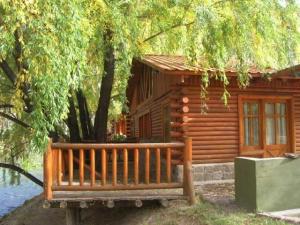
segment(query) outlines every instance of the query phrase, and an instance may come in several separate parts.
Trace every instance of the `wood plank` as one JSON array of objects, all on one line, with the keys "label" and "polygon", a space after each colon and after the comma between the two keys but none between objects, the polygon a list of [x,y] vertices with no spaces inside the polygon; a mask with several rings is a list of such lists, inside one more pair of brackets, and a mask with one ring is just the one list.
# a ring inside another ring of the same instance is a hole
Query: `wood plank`
[{"label": "wood plank", "polygon": [[184,187],[182,183],[162,183],[158,184],[145,184],[131,185],[127,185],[119,184],[115,186],[110,185],[100,186],[95,185],[95,186],[86,185],[82,186],[72,186],[64,185],[60,186],[54,185],[53,187],[53,191],[99,191],[118,190],[140,190],[159,189],[165,189],[180,188]]},{"label": "wood plank", "polygon": [[123,151],[123,161],[124,165],[123,172],[123,184],[126,185],[128,184],[128,152],[126,148]]},{"label": "wood plank", "polygon": [[145,183],[148,184],[149,184],[150,178],[150,151],[148,147],[146,150],[145,148]]},{"label": "wood plank", "polygon": [[113,149],[112,154],[112,184],[114,187],[117,183],[117,149]]},{"label": "wood plank", "polygon": [[107,157],[106,149],[101,149],[101,172],[102,170],[101,178],[102,176],[101,183],[102,185],[106,185],[107,168],[107,161],[106,157]]},{"label": "wood plank", "polygon": [[58,149],[58,159],[57,163],[58,163],[57,179],[58,185],[61,185],[62,177],[62,150],[60,149]]},{"label": "wood plank", "polygon": [[171,183],[171,148],[167,148],[166,159],[166,165],[167,181],[169,183]]},{"label": "wood plank", "polygon": [[95,149],[91,149],[90,155],[90,159],[91,169],[90,174],[91,178],[90,176],[91,181],[89,182],[91,182],[91,186],[94,186],[95,184]]},{"label": "wood plank", "polygon": [[139,149],[135,148],[134,151],[134,181],[135,185],[138,185],[139,183]]},{"label": "wood plank", "polygon": [[73,151],[74,150],[70,149],[68,151],[68,162],[69,168],[68,166],[69,174],[69,185],[71,186],[73,182],[73,170],[74,172],[73,167]]},{"label": "wood plank", "polygon": [[84,160],[85,162],[84,155],[84,151],[85,150],[81,149],[79,151],[80,158],[79,156],[79,175],[80,185],[82,186],[84,183]]},{"label": "wood plank", "polygon": [[160,152],[160,148],[157,148],[156,151],[156,182],[158,185],[161,181],[161,159]]}]

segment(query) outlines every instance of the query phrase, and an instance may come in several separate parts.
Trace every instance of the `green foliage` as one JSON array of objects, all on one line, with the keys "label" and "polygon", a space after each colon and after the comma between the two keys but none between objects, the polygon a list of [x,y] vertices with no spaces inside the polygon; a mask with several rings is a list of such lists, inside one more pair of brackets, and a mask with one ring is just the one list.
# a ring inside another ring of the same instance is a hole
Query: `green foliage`
[{"label": "green foliage", "polygon": [[[34,146],[44,146],[48,132],[58,127],[63,130],[62,122],[66,119],[68,111],[68,96],[70,91],[81,87],[87,96],[92,116],[96,110],[101,80],[105,74],[103,70],[105,48],[110,44],[114,46],[116,61],[115,78],[110,116],[114,117],[123,110],[123,106],[126,101],[125,93],[133,57],[139,57],[146,53],[183,54],[187,56],[187,63],[200,65],[207,69],[214,67],[221,72],[215,75],[224,83],[224,99],[225,104],[230,96],[226,89],[228,81],[224,72],[227,64],[234,64],[239,73],[239,82],[241,86],[247,85],[249,80],[247,69],[254,64],[263,67],[281,68],[299,61],[299,6],[296,1],[263,0],[241,0],[235,1],[203,0],[93,0],[15,0],[11,1],[0,0],[0,60],[7,60],[18,76],[14,93],[1,92],[0,100],[14,105],[13,112],[20,118],[25,118],[31,127],[29,133],[20,134],[22,138],[33,140]],[[30,84],[29,97],[34,107],[33,112],[28,115],[24,112],[24,94],[21,87],[25,82]],[[21,57],[15,61],[16,34],[22,48]],[[11,85],[5,77],[3,71],[0,71],[0,85]],[[205,72],[202,89],[206,92],[210,77]],[[108,40],[105,34],[108,30],[112,33],[112,40]]]}]

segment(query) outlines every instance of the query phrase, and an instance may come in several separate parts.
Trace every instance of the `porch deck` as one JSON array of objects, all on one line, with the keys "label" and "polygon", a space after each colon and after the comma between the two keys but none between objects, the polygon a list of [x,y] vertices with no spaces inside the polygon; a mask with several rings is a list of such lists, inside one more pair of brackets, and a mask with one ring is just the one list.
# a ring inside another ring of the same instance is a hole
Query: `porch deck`
[{"label": "porch deck", "polygon": [[[157,200],[158,201],[164,201],[176,199],[187,199],[192,205],[194,202],[194,195],[192,183],[191,168],[191,140],[187,138],[184,143],[158,143],[114,144],[84,144],[50,143],[44,159],[44,181],[45,207],[59,207],[64,208],[70,206],[83,208],[99,204],[103,204],[109,207],[114,206],[115,202],[124,201],[133,201],[137,207],[141,206],[143,201]],[[183,181],[178,181],[174,179],[173,172],[175,164],[184,164],[184,174]]]}]

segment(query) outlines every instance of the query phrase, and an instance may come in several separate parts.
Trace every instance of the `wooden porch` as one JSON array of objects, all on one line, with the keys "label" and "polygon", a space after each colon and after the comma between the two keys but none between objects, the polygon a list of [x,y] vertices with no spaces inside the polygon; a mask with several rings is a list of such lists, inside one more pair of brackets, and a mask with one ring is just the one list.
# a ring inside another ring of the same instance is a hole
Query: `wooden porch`
[{"label": "wooden porch", "polygon": [[[44,157],[44,183],[45,207],[58,207],[62,208],[73,207],[85,208],[99,204],[104,205],[110,208],[114,207],[116,202],[122,201],[131,203],[137,207],[141,207],[145,201],[155,200],[159,201],[164,205],[168,200],[179,199],[186,199],[192,205],[195,200],[191,171],[192,159],[192,142],[190,138],[185,138],[185,142],[167,143],[133,143],[111,144],[90,144],[50,143]],[[183,164],[184,172],[183,181],[179,181],[175,180],[173,175],[174,167],[179,164]]]}]

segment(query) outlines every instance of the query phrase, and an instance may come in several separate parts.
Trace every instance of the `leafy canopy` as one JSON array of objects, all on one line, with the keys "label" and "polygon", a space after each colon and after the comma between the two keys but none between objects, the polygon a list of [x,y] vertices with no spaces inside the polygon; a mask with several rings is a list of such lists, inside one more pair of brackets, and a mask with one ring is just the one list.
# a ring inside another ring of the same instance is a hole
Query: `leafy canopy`
[{"label": "leafy canopy", "polygon": [[[223,70],[228,61],[234,60],[239,71],[239,81],[242,86],[247,85],[249,78],[246,70],[253,64],[263,67],[281,68],[299,62],[300,49],[299,44],[299,4],[294,0],[284,1],[278,0],[111,0],[0,0],[0,61],[6,60],[16,74],[16,81],[12,84],[0,69],[1,102],[13,105],[12,112],[30,125],[29,131],[24,132],[23,138],[33,140],[38,147],[46,140],[48,132],[58,128],[64,130],[63,122],[68,112],[68,96],[71,90],[81,87],[88,97],[92,113],[95,112],[99,91],[101,78],[106,75],[103,69],[105,47],[110,44],[114,47],[116,59],[115,79],[110,114],[114,115],[126,101],[125,92],[133,57],[139,57],[146,53],[165,54],[181,54],[187,56],[187,63],[200,64],[206,68],[214,67]],[[33,109],[32,113],[23,112],[26,107],[24,98],[29,98]],[[228,82],[225,74],[221,72],[216,76],[223,81],[225,89]],[[204,90],[209,84],[209,77],[207,73],[202,77]],[[105,39],[105,33],[109,30],[112,34],[112,40]],[[24,93],[24,84],[29,85],[28,97]],[[7,86],[14,86],[13,91],[4,91]],[[225,91],[223,95],[225,102],[229,94]],[[17,44],[21,49],[17,55]]]}]

